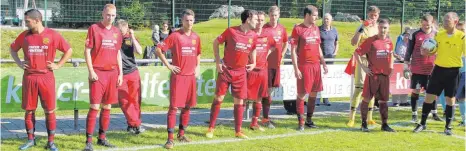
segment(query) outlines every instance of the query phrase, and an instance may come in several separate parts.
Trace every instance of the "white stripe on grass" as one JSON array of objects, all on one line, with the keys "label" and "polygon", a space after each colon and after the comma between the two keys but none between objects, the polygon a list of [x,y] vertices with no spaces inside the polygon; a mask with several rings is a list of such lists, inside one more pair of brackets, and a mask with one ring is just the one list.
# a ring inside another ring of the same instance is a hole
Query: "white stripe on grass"
[{"label": "white stripe on grass", "polygon": [[[177,146],[193,145],[206,144],[215,144],[233,142],[239,142],[249,140],[260,140],[271,139],[282,138],[298,136],[303,135],[315,135],[329,132],[346,131],[353,131],[358,129],[356,128],[342,128],[338,129],[329,129],[317,131],[307,132],[299,132],[291,133],[276,135],[272,135],[255,137],[248,139],[224,139],[214,140],[202,141],[186,143],[179,143],[175,145]],[[110,151],[135,150],[152,149],[159,148],[163,148],[163,144],[160,144],[156,145],[152,145],[136,147],[126,148],[117,148],[105,150],[102,151]],[[401,123],[394,123],[396,124],[391,124],[392,127],[408,128],[412,128]],[[466,137],[457,135],[453,135],[451,136],[460,139],[466,140]],[[439,132],[430,130],[426,130],[427,132],[440,133],[442,132]],[[371,127],[370,129],[374,129],[380,127],[380,125],[375,127]]]},{"label": "white stripe on grass", "polygon": [[[282,138],[298,136],[303,135],[313,135],[325,133],[329,132],[333,132],[340,131],[340,129],[333,130],[329,129],[327,130],[316,131],[308,132],[300,132],[284,134],[276,135],[261,136],[248,139],[222,139],[216,140],[202,141],[186,143],[179,143],[175,145],[178,146],[193,145],[204,144],[215,144],[232,142],[236,142],[254,140],[260,140],[271,139]],[[136,147],[126,148],[117,148],[106,150],[103,151],[108,151],[133,150],[152,149],[157,148],[161,148],[164,146],[162,145],[151,145],[147,146]]]}]

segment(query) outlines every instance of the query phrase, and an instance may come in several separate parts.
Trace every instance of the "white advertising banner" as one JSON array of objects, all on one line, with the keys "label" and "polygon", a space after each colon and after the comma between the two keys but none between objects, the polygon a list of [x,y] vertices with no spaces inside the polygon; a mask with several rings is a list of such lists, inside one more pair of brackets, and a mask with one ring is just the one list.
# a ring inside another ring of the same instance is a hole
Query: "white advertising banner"
[{"label": "white advertising banner", "polygon": [[[323,70],[322,69],[323,86],[323,90],[318,97],[328,98],[343,97],[350,97],[351,93],[351,80],[352,80],[351,76],[345,73],[344,72],[346,65],[343,64],[339,65],[327,65],[329,70],[327,74],[323,74]],[[294,73],[293,65],[282,65],[280,69],[281,75],[280,84],[281,82],[281,87],[275,89],[272,95],[273,100],[295,100],[297,95],[296,80]]]}]

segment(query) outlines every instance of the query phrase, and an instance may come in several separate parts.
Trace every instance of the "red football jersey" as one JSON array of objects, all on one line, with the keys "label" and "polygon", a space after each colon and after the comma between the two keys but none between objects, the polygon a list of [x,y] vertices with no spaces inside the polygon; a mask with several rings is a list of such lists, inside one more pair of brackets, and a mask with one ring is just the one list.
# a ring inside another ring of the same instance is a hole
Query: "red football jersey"
[{"label": "red football jersey", "polygon": [[408,48],[406,54],[405,60],[410,61],[411,61],[411,69],[412,73],[426,75],[430,75],[434,66],[435,56],[436,55],[430,56],[425,56],[421,55],[421,53],[420,49],[422,44],[425,39],[432,38],[435,36],[436,32],[432,31],[432,32],[428,34],[419,29],[419,30],[413,33],[411,38],[410,39]]},{"label": "red football jersey", "polygon": [[226,66],[234,69],[239,68],[243,68],[247,65],[249,58],[248,58],[251,51],[255,49],[256,45],[255,43],[257,38],[257,34],[254,31],[250,30],[246,33],[245,33],[240,30],[240,26],[234,26],[236,27],[231,27],[225,30],[217,39],[219,43],[225,43],[224,53],[224,57],[223,61]]},{"label": "red football jersey", "polygon": [[199,36],[193,31],[189,36],[185,34],[181,29],[167,36],[169,37],[162,42],[156,46],[165,52],[169,50],[173,53],[172,65],[180,67],[181,71],[178,75],[194,75],[197,64],[197,56],[201,54],[201,44]]},{"label": "red football jersey", "polygon": [[121,48],[122,40],[122,35],[118,28],[114,26],[108,29],[101,23],[97,23],[90,26],[88,30],[86,42],[85,47],[93,49],[91,51],[92,64],[94,68],[99,69],[107,70],[112,69],[117,69],[118,67],[117,55]]},{"label": "red football jersey", "polygon": [[47,61],[54,62],[55,57],[57,49],[62,52],[67,52],[70,48],[70,46],[61,35],[57,32],[49,28],[45,28],[44,31],[38,34],[34,34],[28,30],[22,32],[10,46],[13,51],[18,51],[21,49],[23,50],[25,61],[29,61],[28,65],[29,67],[25,73],[28,74],[42,73],[46,73],[50,71],[47,67]]},{"label": "red football jersey", "polygon": [[271,48],[276,46],[276,42],[275,41],[269,34],[262,31],[262,33],[258,35],[256,43],[256,67],[254,68],[261,69],[266,69],[268,66],[267,56],[269,51]]},{"label": "red football jersey", "polygon": [[320,51],[319,49],[321,41],[320,36],[320,31],[318,27],[319,26],[315,26],[307,27],[303,24],[300,24],[293,29],[292,34],[291,40],[290,44],[297,46],[297,50],[298,64],[305,64],[309,63],[313,64],[316,63],[320,63]]},{"label": "red football jersey", "polygon": [[265,24],[263,28],[263,32],[266,33],[270,34],[270,36],[272,36],[276,43],[276,45],[275,45],[277,49],[270,54],[267,60],[268,60],[268,67],[274,69],[279,69],[282,58],[282,51],[283,45],[287,42],[288,36],[286,30],[286,29],[283,25],[279,24],[274,28],[269,24]]},{"label": "red football jersey", "polygon": [[370,68],[373,74],[380,74],[389,75],[391,70],[390,71],[390,66],[392,58],[393,48],[393,44],[390,38],[383,39],[379,39],[377,35],[367,39],[360,45],[356,51],[360,56],[365,55],[367,55],[367,59],[369,64],[369,68]]}]

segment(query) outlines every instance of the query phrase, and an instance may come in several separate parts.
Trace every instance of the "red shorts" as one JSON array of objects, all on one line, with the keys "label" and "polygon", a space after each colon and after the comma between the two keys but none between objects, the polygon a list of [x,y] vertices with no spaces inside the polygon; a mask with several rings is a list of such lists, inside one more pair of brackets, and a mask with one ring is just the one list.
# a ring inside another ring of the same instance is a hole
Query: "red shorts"
[{"label": "red shorts", "polygon": [[118,96],[120,104],[125,103],[129,103],[134,104],[138,106],[140,105],[141,97],[141,84],[139,72],[140,71],[136,70],[132,72],[123,76],[123,81],[122,85],[118,88]]},{"label": "red shorts", "polygon": [[256,69],[252,71],[247,73],[247,95],[249,100],[257,100],[263,98],[268,97],[268,82],[267,69],[261,69],[263,70],[257,69],[256,71]]},{"label": "red shorts", "polygon": [[37,108],[38,98],[40,95],[41,104],[43,109],[47,111],[53,111],[56,107],[56,99],[55,84],[55,80],[53,72],[49,72],[45,74],[37,74],[23,75],[22,88],[22,109],[27,110],[34,110]]},{"label": "red shorts", "polygon": [[272,88],[273,87],[280,87],[280,69],[275,69],[269,68],[268,71],[268,87]]},{"label": "red shorts", "polygon": [[375,100],[388,101],[390,92],[389,77],[390,76],[379,74],[377,74],[372,76],[366,75],[364,82],[363,94],[361,95],[365,98],[372,99],[372,97],[375,97]]},{"label": "red shorts", "polygon": [[97,70],[96,69],[94,70],[98,77],[98,81],[89,81],[90,93],[90,104],[116,104],[118,101],[118,89],[117,85],[118,75],[118,70],[109,70],[107,71]]},{"label": "red shorts", "polygon": [[230,85],[231,85],[232,96],[239,99],[246,99],[247,97],[247,73],[245,68],[232,69],[228,69],[224,67],[223,69],[223,73],[218,73],[218,77],[216,83],[216,95],[226,95],[226,93]]},{"label": "red shorts", "polygon": [[321,69],[320,64],[305,64],[303,65],[298,65],[299,70],[301,71],[302,77],[301,79],[297,79],[297,90],[298,94],[308,94],[312,92],[319,92],[323,90],[322,80],[321,73]]},{"label": "red shorts", "polygon": [[197,102],[196,83],[196,77],[193,75],[177,75],[171,74],[170,81],[170,107],[192,107],[196,106]]}]

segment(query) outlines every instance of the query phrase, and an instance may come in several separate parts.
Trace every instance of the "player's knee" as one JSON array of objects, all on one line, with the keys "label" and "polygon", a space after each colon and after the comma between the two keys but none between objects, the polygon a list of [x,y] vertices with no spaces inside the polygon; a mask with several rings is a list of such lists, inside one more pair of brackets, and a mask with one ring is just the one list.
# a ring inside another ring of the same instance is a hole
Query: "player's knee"
[{"label": "player's knee", "polygon": [[297,96],[299,101],[300,98],[300,100],[304,100],[306,95],[304,92],[303,94],[298,94]]},{"label": "player's knee", "polygon": [[169,110],[173,110],[177,111],[179,109],[176,107],[171,106],[170,105]]},{"label": "player's knee", "polygon": [[33,114],[34,112],[34,110],[28,110],[27,109],[26,114]]},{"label": "player's knee", "polygon": [[104,109],[110,110],[111,108],[111,104],[105,104],[101,107]]},{"label": "player's knee", "polygon": [[225,96],[226,95],[216,95],[215,97],[215,101],[216,100],[220,102],[222,102]]},{"label": "player's knee", "polygon": [[90,108],[94,110],[99,110],[100,108],[100,104],[92,104],[91,103]]},{"label": "player's knee", "polygon": [[54,113],[55,109],[51,110],[47,110],[49,111],[45,110],[44,111],[45,114],[49,114]]},{"label": "player's knee", "polygon": [[308,95],[311,97],[316,97],[317,96],[317,92],[312,92]]},{"label": "player's knee", "polygon": [[244,104],[244,100],[239,98],[234,97],[234,104]]}]

